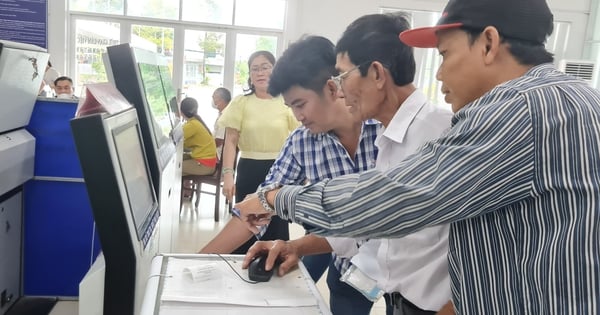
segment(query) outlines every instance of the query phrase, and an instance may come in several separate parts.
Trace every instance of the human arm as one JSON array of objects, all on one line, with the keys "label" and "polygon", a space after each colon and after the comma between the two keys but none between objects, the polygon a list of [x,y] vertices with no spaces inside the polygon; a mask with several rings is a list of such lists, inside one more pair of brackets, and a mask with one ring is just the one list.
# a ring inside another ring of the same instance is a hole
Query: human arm
[{"label": "human arm", "polygon": [[236,162],[235,159],[239,138],[239,131],[235,129],[227,127],[226,132],[225,143],[223,149],[222,166],[223,172],[222,176],[223,182],[223,187],[222,191],[224,196],[231,202],[234,195],[235,195],[234,174],[233,170]]},{"label": "human arm", "polygon": [[232,252],[237,248],[253,237],[255,236],[251,231],[246,228],[246,224],[237,217],[232,217],[229,221],[217,235],[210,240],[208,244],[203,247],[198,253],[205,254],[215,253],[224,254],[228,254]]},{"label": "human arm", "polygon": [[436,314],[437,315],[454,315],[455,313],[454,306],[452,302],[453,301],[448,301],[448,303],[443,306]]},{"label": "human arm", "polygon": [[[530,196],[534,161],[533,143],[530,117],[526,106],[520,101],[507,106],[503,104],[504,114],[496,106],[488,105],[485,111],[461,111],[462,116],[471,115],[475,117],[457,119],[452,130],[440,139],[430,142],[394,168],[384,173],[373,171],[343,176],[305,187],[284,186],[276,195],[275,206],[278,216],[304,225],[310,232],[325,235],[379,237],[400,237],[426,227],[470,218],[500,209]],[[267,199],[272,203],[272,199],[267,193]]]}]

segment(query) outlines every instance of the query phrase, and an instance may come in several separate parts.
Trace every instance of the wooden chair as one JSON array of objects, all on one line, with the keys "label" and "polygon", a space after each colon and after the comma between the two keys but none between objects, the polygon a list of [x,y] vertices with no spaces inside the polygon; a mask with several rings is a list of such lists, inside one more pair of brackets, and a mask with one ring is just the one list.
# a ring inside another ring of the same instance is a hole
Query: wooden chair
[{"label": "wooden chair", "polygon": [[[208,175],[190,175],[182,176],[182,186],[180,200],[182,206],[183,206],[184,192],[184,184],[187,181],[192,181],[190,201],[194,201],[194,197],[195,195],[194,210],[197,210],[199,205],[201,193],[209,194],[214,196],[214,218],[215,222],[219,222],[220,211],[219,213],[220,208],[222,181],[221,177],[222,175],[222,160],[217,162],[214,174]],[[202,191],[202,184],[207,184],[215,186],[215,191]],[[230,214],[232,211],[233,204],[226,199],[226,204]],[[235,159],[237,160],[237,150]]]}]

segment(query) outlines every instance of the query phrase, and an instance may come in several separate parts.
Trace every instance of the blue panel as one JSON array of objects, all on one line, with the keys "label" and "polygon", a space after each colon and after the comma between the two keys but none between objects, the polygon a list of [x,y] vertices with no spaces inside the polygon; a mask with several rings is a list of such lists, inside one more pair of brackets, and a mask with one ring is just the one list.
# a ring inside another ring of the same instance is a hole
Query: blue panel
[{"label": "blue panel", "polygon": [[78,285],[100,251],[98,236],[93,237],[93,217],[84,183],[33,180],[25,183],[24,194],[24,295],[61,296],[78,296]]},{"label": "blue panel", "polygon": [[70,127],[70,120],[74,117],[78,103],[38,99],[35,104],[29,126],[26,128],[36,139],[34,176],[64,177],[83,178],[78,158]]}]

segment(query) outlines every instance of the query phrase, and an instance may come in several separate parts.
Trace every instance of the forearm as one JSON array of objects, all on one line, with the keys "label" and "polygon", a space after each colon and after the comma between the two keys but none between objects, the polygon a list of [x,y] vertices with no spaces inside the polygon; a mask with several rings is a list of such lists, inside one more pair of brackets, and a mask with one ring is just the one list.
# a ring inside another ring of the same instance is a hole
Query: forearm
[{"label": "forearm", "polygon": [[205,246],[198,252],[205,254],[211,253],[228,254],[243,244],[254,236],[246,227],[244,223],[238,217],[232,217],[223,229]]},{"label": "forearm", "polygon": [[312,234],[308,234],[300,238],[290,241],[289,241],[291,246],[295,247],[299,256],[313,255],[317,254],[328,253],[333,252],[331,247],[326,239]]},{"label": "forearm", "polygon": [[274,204],[278,216],[304,225],[309,232],[321,235],[377,238],[382,237],[401,237],[428,226],[443,224],[473,217],[507,206],[512,200],[526,198],[531,192],[532,148],[527,138],[509,148],[489,142],[478,146],[445,145],[432,145],[385,173],[374,171],[342,176],[304,187],[284,186],[274,195],[268,194],[269,203]]},{"label": "forearm", "polygon": [[230,128],[226,128],[226,137],[223,148],[223,169],[228,168],[233,169],[236,163],[235,159],[237,148],[239,137],[239,133],[237,130]]}]

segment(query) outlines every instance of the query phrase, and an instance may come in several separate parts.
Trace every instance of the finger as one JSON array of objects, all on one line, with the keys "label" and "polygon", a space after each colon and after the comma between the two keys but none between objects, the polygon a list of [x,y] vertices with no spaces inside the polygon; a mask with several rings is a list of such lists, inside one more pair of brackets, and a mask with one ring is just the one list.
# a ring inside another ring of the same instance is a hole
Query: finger
[{"label": "finger", "polygon": [[285,275],[289,272],[290,267],[282,263],[281,265],[280,263],[277,274],[281,277]]},{"label": "finger", "polygon": [[262,252],[269,249],[272,245],[272,241],[257,241],[249,248],[246,254],[242,263],[242,269],[247,269],[248,266],[253,259]]},{"label": "finger", "polygon": [[299,262],[299,258],[297,257],[291,256],[287,256],[285,260],[280,264],[279,269],[280,269],[279,274],[283,275],[287,273],[291,270],[296,268],[297,267]]},{"label": "finger", "polygon": [[279,256],[283,248],[283,241],[279,240],[275,240],[269,250],[267,258],[265,265],[265,269],[267,270],[271,270],[272,269],[274,265],[276,260],[279,259]]},{"label": "finger", "polygon": [[255,215],[248,215],[250,216],[246,217],[246,221],[250,229],[254,231],[255,228],[262,226],[268,225],[270,221],[271,220],[256,217]]},{"label": "finger", "polygon": [[260,233],[260,229],[255,225],[251,224],[248,224],[248,228],[252,233],[256,235]]},{"label": "finger", "polygon": [[242,264],[242,269],[247,269],[250,263],[259,252],[259,250],[253,244],[253,246],[249,248],[245,256],[244,257]]}]

